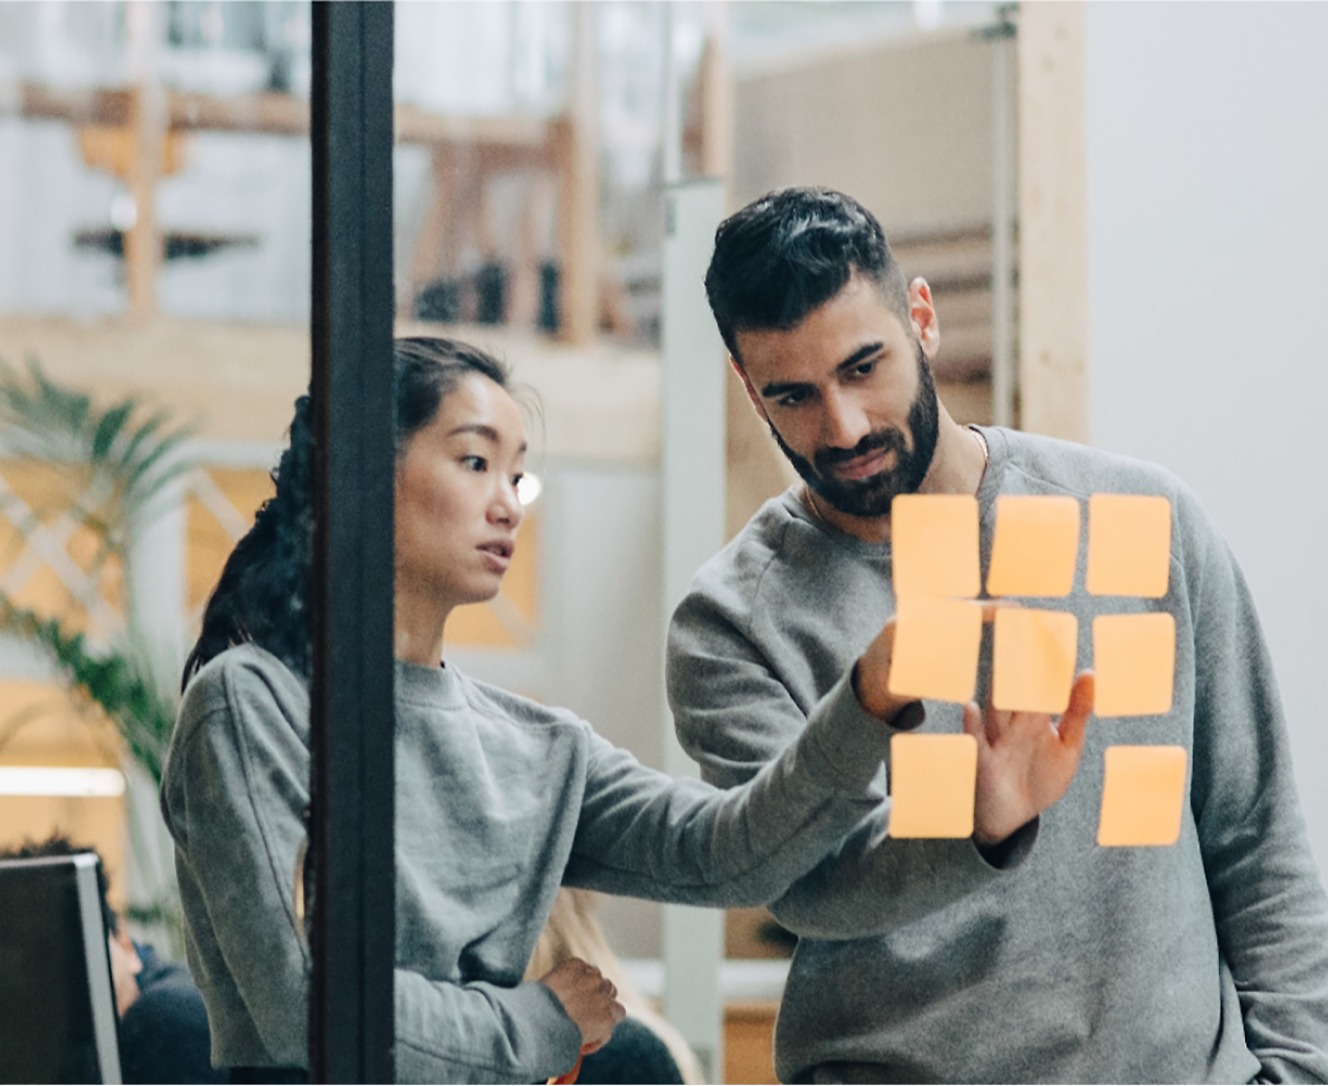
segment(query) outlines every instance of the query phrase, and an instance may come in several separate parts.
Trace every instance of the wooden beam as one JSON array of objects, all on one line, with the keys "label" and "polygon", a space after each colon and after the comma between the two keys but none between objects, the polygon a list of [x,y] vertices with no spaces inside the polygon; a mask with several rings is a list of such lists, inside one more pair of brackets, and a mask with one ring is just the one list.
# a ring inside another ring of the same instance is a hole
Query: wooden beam
[{"label": "wooden beam", "polygon": [[251,132],[297,136],[308,136],[310,129],[309,101],[292,95],[279,93],[265,93],[219,97],[200,93],[172,91],[167,99],[172,129]]},{"label": "wooden beam", "polygon": [[1026,430],[1083,442],[1089,439],[1088,364],[1088,289],[1085,112],[1085,5],[1081,2],[1021,5],[1018,27],[1019,92],[1020,290],[1019,314],[1021,425]]},{"label": "wooden beam", "polygon": [[395,134],[398,142],[430,144],[473,142],[488,147],[500,147],[531,152],[542,152],[548,141],[548,122],[538,119],[512,116],[472,117],[434,114],[403,104],[395,107]]},{"label": "wooden beam", "polygon": [[697,164],[702,176],[729,178],[732,172],[733,146],[732,124],[733,100],[732,72],[726,56],[723,35],[717,27],[706,37],[700,62],[698,107],[700,127],[700,144]]},{"label": "wooden beam", "polygon": [[6,99],[0,99],[0,113],[15,112],[19,116],[30,119],[64,121],[80,124],[123,126],[128,125],[130,110],[130,91],[125,89],[97,90],[55,88],[39,84],[25,83],[20,86],[14,98],[7,101],[15,108],[5,110]]},{"label": "wooden beam", "polygon": [[[201,93],[165,90],[165,109],[171,130],[248,132],[305,137],[309,134],[309,101],[289,94],[269,92],[221,97]],[[409,105],[397,105],[393,116],[396,142],[430,145],[478,144],[507,151],[514,163],[550,161],[550,121],[518,117],[469,117],[436,115]],[[69,90],[25,82],[11,101],[0,101],[0,115],[15,113],[25,118],[113,126],[129,124],[134,90],[126,89]]]},{"label": "wooden beam", "polygon": [[403,294],[398,300],[398,318],[411,319],[414,315],[415,300],[421,290],[441,272],[444,252],[453,219],[453,204],[457,182],[457,166],[455,153],[451,147],[436,147],[432,155],[430,185],[430,202],[422,225],[416,236]]},{"label": "wooden beam", "polygon": [[150,320],[156,313],[156,278],[163,254],[163,243],[155,213],[155,194],[167,133],[166,101],[157,66],[160,36],[159,7],[141,0],[128,6],[130,33],[134,52],[137,83],[129,98],[128,129],[130,133],[131,150],[127,162],[127,185],[135,211],[134,222],[125,235],[125,262],[129,317],[138,323]]},{"label": "wooden beam", "polygon": [[570,99],[564,124],[559,125],[560,225],[559,337],[570,344],[584,345],[595,337],[598,312],[599,258],[598,217],[598,163],[595,24],[598,4],[577,4],[572,6],[573,34]]},{"label": "wooden beam", "polygon": [[507,323],[516,328],[533,328],[537,326],[541,302],[541,261],[546,251],[546,243],[555,200],[551,175],[546,172],[535,172],[528,176],[526,198],[522,200],[509,267],[510,271]]}]

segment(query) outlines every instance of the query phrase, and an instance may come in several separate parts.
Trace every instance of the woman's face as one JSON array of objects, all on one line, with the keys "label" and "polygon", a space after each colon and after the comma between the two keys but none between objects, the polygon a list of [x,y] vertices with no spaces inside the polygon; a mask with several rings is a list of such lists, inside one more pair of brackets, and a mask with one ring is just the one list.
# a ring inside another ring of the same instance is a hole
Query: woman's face
[{"label": "woman's face", "polygon": [[516,531],[523,515],[516,488],[522,473],[527,444],[524,423],[517,404],[505,390],[481,374],[467,374],[443,400],[433,420],[410,438],[398,459],[395,476],[395,544],[397,589],[449,607],[491,599],[498,591],[514,551]]}]

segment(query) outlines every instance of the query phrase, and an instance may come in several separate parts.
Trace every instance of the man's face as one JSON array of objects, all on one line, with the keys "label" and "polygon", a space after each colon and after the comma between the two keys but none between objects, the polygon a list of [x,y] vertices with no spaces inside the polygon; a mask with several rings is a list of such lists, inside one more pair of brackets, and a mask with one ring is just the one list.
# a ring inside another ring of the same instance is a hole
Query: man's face
[{"label": "man's face", "polygon": [[137,977],[144,967],[136,948],[122,926],[119,931],[107,935],[112,977],[115,993],[118,1014],[122,1017],[140,994]]},{"label": "man's face", "polygon": [[841,291],[790,330],[738,331],[737,344],[749,394],[792,464],[818,498],[843,513],[860,517],[888,516],[894,496],[917,491],[930,468],[937,441],[939,410],[930,367],[912,321],[908,329],[884,302],[870,281],[855,274]]}]

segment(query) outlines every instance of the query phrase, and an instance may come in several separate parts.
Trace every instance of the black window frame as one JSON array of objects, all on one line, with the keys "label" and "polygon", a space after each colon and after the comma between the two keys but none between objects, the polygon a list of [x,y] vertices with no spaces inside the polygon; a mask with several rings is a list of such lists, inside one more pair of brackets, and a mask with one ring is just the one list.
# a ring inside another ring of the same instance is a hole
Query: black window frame
[{"label": "black window frame", "polygon": [[394,463],[392,356],[394,304],[392,237],[393,4],[340,1],[312,4],[311,169],[312,177],[311,392],[316,438],[314,493],[315,540],[310,613],[313,652],[311,689],[310,932],[311,960],[309,1055],[310,1081],[379,1083],[394,1081],[395,854],[394,849],[393,477]]}]

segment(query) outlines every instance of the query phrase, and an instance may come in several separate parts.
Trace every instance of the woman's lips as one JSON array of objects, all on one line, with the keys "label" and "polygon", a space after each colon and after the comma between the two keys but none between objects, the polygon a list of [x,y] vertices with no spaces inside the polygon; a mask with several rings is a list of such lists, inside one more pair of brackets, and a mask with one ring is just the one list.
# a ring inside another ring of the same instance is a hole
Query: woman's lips
[{"label": "woman's lips", "polygon": [[499,573],[505,573],[509,566],[514,548],[512,543],[496,542],[481,545],[477,548],[483,556],[490,568]]}]

